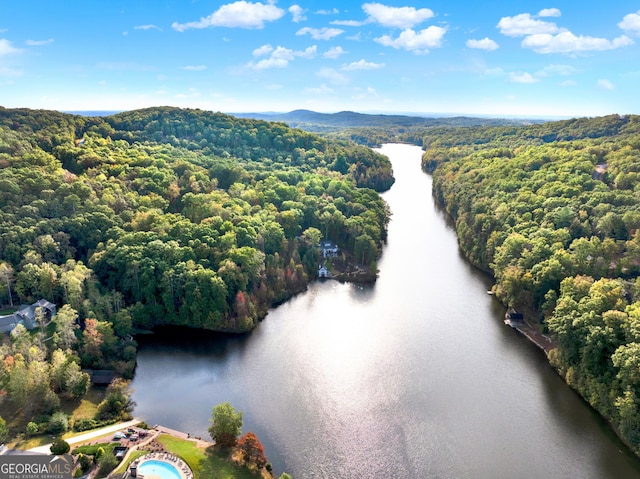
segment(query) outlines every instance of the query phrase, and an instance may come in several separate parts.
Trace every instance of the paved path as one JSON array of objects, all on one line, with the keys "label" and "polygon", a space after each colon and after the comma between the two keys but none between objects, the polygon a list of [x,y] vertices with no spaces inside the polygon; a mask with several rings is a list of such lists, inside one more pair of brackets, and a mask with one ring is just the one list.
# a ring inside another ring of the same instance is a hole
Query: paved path
[{"label": "paved path", "polygon": [[[140,419],[132,419],[134,420],[116,424],[82,434],[64,440],[71,445],[91,440],[130,427],[142,422]],[[34,448],[28,450],[28,451],[37,453],[50,454],[51,443]]]},{"label": "paved path", "polygon": [[174,430],[160,425],[157,425],[153,427],[162,433],[168,434],[176,437],[182,439],[190,439],[190,434],[179,431]]}]

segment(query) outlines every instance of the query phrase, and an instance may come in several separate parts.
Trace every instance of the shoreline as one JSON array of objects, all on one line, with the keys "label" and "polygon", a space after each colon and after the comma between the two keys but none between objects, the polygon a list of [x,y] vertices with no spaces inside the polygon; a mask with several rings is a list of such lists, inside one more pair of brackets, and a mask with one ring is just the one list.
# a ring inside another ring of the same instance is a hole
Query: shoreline
[{"label": "shoreline", "polygon": [[538,328],[532,325],[528,320],[525,320],[516,324],[504,322],[504,323],[524,336],[537,347],[543,351],[548,358],[550,351],[556,348],[557,346],[550,337],[540,332]]}]

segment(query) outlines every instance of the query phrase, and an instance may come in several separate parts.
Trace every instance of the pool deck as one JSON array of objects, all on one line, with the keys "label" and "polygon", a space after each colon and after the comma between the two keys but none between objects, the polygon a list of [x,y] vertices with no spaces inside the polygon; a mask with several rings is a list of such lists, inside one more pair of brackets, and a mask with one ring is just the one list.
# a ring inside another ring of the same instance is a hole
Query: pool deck
[{"label": "pool deck", "polygon": [[[139,467],[146,462],[151,460],[165,462],[176,468],[182,479],[193,479],[193,473],[187,464],[181,458],[169,453],[149,453],[139,458],[131,464],[126,477],[131,477],[129,473],[131,465]],[[138,475],[138,477],[143,477],[146,479],[152,479],[156,477],[155,475],[151,476],[150,475],[142,476]]]}]

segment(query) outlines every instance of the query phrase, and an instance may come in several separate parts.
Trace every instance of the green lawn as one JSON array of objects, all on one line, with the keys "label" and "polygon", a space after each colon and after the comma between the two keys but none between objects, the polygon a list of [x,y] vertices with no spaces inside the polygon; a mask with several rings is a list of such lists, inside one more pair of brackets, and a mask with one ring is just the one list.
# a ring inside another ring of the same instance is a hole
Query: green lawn
[{"label": "green lawn", "polygon": [[194,473],[194,479],[254,479],[262,477],[260,473],[255,473],[243,466],[237,465],[231,461],[226,453],[222,453],[215,448],[210,447],[206,449],[198,448],[194,442],[180,439],[175,437],[163,434],[158,437],[158,441],[162,443],[168,451],[182,458],[190,467]]},{"label": "green lawn", "polygon": [[263,477],[260,473],[251,471],[245,467],[234,464],[229,460],[227,455],[214,448],[211,448],[206,451],[206,457],[202,464],[202,467],[195,479],[202,479],[206,478],[217,479],[254,479]]},{"label": "green lawn", "polygon": [[[224,453],[213,447],[205,449],[197,446],[193,441],[180,439],[166,434],[160,434],[157,439],[168,451],[184,460],[194,472],[194,479],[259,479],[271,476],[263,475],[259,472],[254,472],[230,460],[227,453]],[[142,450],[133,452],[114,472],[121,474],[126,471],[130,463],[149,451]],[[77,448],[77,452],[92,453],[98,447],[102,447],[109,451],[115,444],[100,444]]]},{"label": "green lawn", "polygon": [[[0,407],[0,416],[7,419],[7,424],[12,432],[17,438],[9,443],[12,447],[17,447],[21,449],[28,449],[46,444],[52,442],[52,436],[48,434],[44,434],[31,437],[22,434],[26,426],[26,420],[15,406],[9,401],[3,401]],[[104,399],[105,388],[91,388],[87,394],[79,400],[63,400],[61,404],[61,410],[75,419],[92,418],[97,411],[98,404]],[[85,432],[79,433],[70,431],[62,436],[66,439]]]},{"label": "green lawn", "polygon": [[42,435],[38,436],[30,437],[25,437],[9,443],[10,446],[25,450],[45,445],[52,442],[52,436],[48,435]]},{"label": "green lawn", "polygon": [[64,412],[72,417],[76,420],[86,418],[93,418],[97,412],[98,405],[104,398],[106,389],[103,387],[92,387],[85,396],[78,400],[63,400],[61,405]]}]

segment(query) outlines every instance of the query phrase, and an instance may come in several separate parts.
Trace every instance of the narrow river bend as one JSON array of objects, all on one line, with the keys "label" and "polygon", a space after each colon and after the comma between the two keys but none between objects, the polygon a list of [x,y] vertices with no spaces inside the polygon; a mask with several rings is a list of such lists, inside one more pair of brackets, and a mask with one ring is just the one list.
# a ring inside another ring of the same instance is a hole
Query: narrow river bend
[{"label": "narrow river bend", "polygon": [[424,478],[479,479],[519,478],[640,479],[640,463],[620,443],[606,425],[549,367],[543,354],[502,322],[504,310],[487,292],[489,280],[466,263],[459,253],[455,234],[433,202],[430,177],[421,172],[419,147],[391,144],[379,150],[391,158],[397,182],[385,195],[393,215],[376,285],[364,286],[329,281],[313,283],[307,291],[272,311],[252,334],[241,337],[171,331],[140,339],[137,373],[133,382],[136,417],[205,437],[213,405],[227,400],[244,413],[244,432],[253,430],[261,440],[276,472],[288,471],[295,478]]}]

